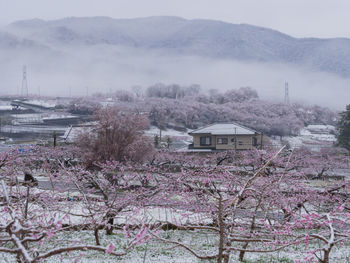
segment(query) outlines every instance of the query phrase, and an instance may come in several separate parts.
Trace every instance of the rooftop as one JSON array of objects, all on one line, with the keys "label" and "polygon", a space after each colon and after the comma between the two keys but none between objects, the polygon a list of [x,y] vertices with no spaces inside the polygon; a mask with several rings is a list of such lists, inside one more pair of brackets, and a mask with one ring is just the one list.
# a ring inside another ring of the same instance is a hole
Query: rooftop
[{"label": "rooftop", "polygon": [[234,134],[241,135],[253,135],[258,132],[254,130],[243,126],[236,123],[217,123],[200,128],[189,133],[190,135],[195,134],[201,134],[222,135],[230,135]]}]

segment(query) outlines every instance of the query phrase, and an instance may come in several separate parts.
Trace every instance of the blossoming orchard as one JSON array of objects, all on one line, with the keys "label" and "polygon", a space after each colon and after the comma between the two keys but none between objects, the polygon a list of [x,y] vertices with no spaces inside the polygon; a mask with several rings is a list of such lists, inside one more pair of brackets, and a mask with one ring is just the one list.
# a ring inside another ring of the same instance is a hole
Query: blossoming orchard
[{"label": "blossoming orchard", "polygon": [[289,149],[285,147],[208,153],[180,153],[154,148],[142,133],[145,121],[139,116],[125,114],[115,109],[107,109],[99,114],[99,122],[94,128],[84,132],[75,144],[52,147],[36,146],[16,147],[0,153],[0,230],[0,262],[116,262],[191,262],[344,262],[350,258],[350,180],[345,176],[328,176],[350,168],[350,157],[346,151],[336,148],[329,148],[314,152],[304,148]]}]

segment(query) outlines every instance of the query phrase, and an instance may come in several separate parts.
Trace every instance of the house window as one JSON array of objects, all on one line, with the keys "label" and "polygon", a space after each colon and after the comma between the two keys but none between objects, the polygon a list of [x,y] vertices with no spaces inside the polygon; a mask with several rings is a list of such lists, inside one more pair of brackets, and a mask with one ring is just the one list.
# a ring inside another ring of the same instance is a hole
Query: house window
[{"label": "house window", "polygon": [[241,147],[243,144],[243,142],[242,141],[238,141],[238,143]]},{"label": "house window", "polygon": [[252,144],[253,146],[257,146],[258,144],[257,139],[258,138],[254,137],[252,139]]},{"label": "house window", "polygon": [[226,138],[217,138],[217,144],[228,144],[228,139]]},{"label": "house window", "polygon": [[232,137],[231,142],[235,142],[235,138],[233,138]]},{"label": "house window", "polygon": [[211,137],[209,136],[202,136],[204,137],[200,137],[200,145],[203,146],[211,145]]}]

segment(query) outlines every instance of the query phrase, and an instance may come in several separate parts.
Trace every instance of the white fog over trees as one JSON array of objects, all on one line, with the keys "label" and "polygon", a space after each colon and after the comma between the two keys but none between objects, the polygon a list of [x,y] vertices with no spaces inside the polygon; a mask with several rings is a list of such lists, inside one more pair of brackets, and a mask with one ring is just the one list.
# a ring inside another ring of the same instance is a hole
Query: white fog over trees
[{"label": "white fog over trees", "polygon": [[189,20],[178,17],[154,17],[131,19],[114,19],[107,17],[94,17],[78,18],[73,17],[47,21],[36,19],[15,22],[0,28],[0,66],[3,76],[1,87],[2,94],[9,94],[20,87],[22,65],[27,65],[30,91],[37,94],[39,86],[43,95],[85,95],[87,88],[90,92],[105,91],[129,88],[134,85],[151,85],[158,82],[188,84],[197,83],[206,89],[214,88],[223,90],[245,86],[254,87],[262,97],[280,101],[283,97],[284,82],[289,81],[291,89],[291,97],[297,102],[317,103],[340,110],[346,105],[345,95],[350,84],[350,55],[350,40],[343,38],[326,39],[308,38],[295,38],[274,30],[245,24],[233,24],[217,21],[199,19]]}]

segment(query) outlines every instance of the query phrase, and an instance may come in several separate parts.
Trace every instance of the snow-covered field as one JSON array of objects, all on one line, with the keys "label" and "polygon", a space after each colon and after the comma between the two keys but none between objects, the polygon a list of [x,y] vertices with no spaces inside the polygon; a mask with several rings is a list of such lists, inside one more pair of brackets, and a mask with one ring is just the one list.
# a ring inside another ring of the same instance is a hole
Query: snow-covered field
[{"label": "snow-covered field", "polygon": [[[53,257],[43,261],[48,263],[89,262],[95,263],[100,262],[117,262],[147,263],[164,262],[183,263],[212,262],[210,261],[201,261],[184,249],[174,244],[167,244],[156,239],[151,239],[150,241],[137,246],[125,256],[117,258],[108,254],[90,251],[82,253],[76,252]],[[126,214],[115,221],[116,224],[132,224],[137,223],[138,217],[147,219],[150,224],[157,222],[170,222],[182,224],[201,222],[212,223],[199,214],[193,213],[189,213],[187,219],[181,212],[173,210],[156,207],[150,208],[139,210],[137,216],[133,212],[133,217]],[[204,230],[190,231],[170,231],[160,231],[159,236],[168,240],[180,242],[186,244],[201,255],[212,255],[217,252],[218,236]],[[302,262],[306,262],[305,257],[310,255],[306,252],[313,249],[317,249],[321,247],[320,243],[311,243],[307,247],[303,242],[298,245],[294,245],[278,252],[268,253],[247,253],[245,257],[245,263],[257,263],[268,262],[272,263],[283,262],[287,263]],[[79,231],[63,231],[52,237],[48,242],[44,242],[39,249],[45,251],[60,246],[66,246],[76,239],[76,245],[80,242],[89,245],[95,245],[94,235],[92,230],[83,230]],[[62,220],[64,224],[77,225],[86,223],[84,217],[71,215],[69,219],[64,220],[66,213],[79,214],[84,214],[83,209],[83,203],[79,201],[73,201],[70,207],[67,206],[58,213],[50,213],[47,209],[46,212],[56,218],[55,221]],[[124,232],[120,230],[115,230],[113,235],[105,235],[105,232],[101,229],[100,234],[101,245],[106,247],[110,244],[114,244],[116,252],[122,251],[125,244]],[[335,247],[331,253],[331,262],[338,263],[349,262],[350,258],[350,243],[345,243],[344,245]],[[0,262],[15,262],[15,258],[11,256],[0,253]],[[238,263],[238,252],[232,252],[230,263]],[[74,192],[66,192],[61,193],[62,197],[74,197]],[[45,192],[45,190],[33,189],[31,194]],[[36,176],[37,179],[44,180],[44,176]],[[30,209],[36,209],[36,207],[30,206]],[[75,261],[78,257],[82,261]],[[317,262],[315,260],[307,262]]]},{"label": "snow-covered field", "polygon": [[0,105],[0,111],[8,111],[12,110],[12,106],[8,105]]},{"label": "snow-covered field", "polygon": [[164,138],[170,138],[171,140],[171,149],[174,150],[178,150],[187,149],[189,144],[192,143],[192,136],[188,135],[188,131],[184,132],[171,129],[164,130],[160,131],[160,129],[154,126],[151,126],[151,128],[145,132],[146,135],[153,138],[156,136],[160,137],[161,134],[162,140],[163,142],[167,140]]},{"label": "snow-covered field", "polygon": [[[172,244],[169,244],[153,239],[148,242],[138,246],[125,256],[117,258],[108,254],[95,252],[74,253],[53,257],[42,262],[51,263],[62,263],[75,262],[78,257],[84,263],[110,263],[114,262],[129,263],[171,263],[183,263],[214,262],[216,261],[203,261],[198,259],[184,249]],[[197,232],[189,231],[163,231],[158,234],[167,240],[178,241],[187,244],[199,254],[204,255],[210,255],[215,254],[217,245],[218,239],[209,233],[204,231]],[[268,253],[264,254],[260,253],[246,253],[245,260],[246,263],[261,263],[265,262],[274,263],[280,262],[289,263],[294,263],[297,259],[300,262],[306,262],[305,257],[308,255],[302,245],[298,246],[293,246],[280,252]],[[95,245],[93,231],[85,231],[63,232],[55,236],[48,242],[44,242],[42,248],[45,249],[51,249],[59,245],[67,245],[67,240],[84,240],[86,244]],[[122,251],[125,241],[124,233],[116,231],[112,236],[105,235],[104,231],[100,231],[101,245],[106,246],[112,244],[116,247],[115,251]],[[349,262],[350,258],[350,244],[345,244],[340,248],[334,248],[331,253],[330,263],[342,263]],[[0,254],[0,262],[15,262],[15,258],[11,256]],[[231,255],[230,263],[238,263],[238,253],[234,251]],[[315,243],[314,248],[318,247]]]},{"label": "snow-covered field", "polygon": [[190,140],[192,139],[192,136],[188,135],[188,132],[184,132],[178,131],[171,129],[164,130],[160,131],[160,130],[158,127],[152,126],[151,127],[149,130],[145,131],[145,134],[151,136],[160,136],[160,134],[165,137],[167,136],[172,137],[176,137],[185,139]]},{"label": "snow-covered field", "polygon": [[57,101],[55,100],[38,100],[40,99],[34,100],[35,99],[31,100],[28,100],[24,102],[28,104],[36,105],[49,108],[53,108],[57,105]]},{"label": "snow-covered field", "polygon": [[279,146],[287,142],[292,148],[296,148],[304,146],[310,148],[314,150],[318,150],[324,147],[332,147],[336,141],[335,132],[335,127],[330,125],[310,125],[303,128],[298,136],[287,136],[283,137],[282,142],[279,137],[271,137],[270,139],[273,145]]}]

